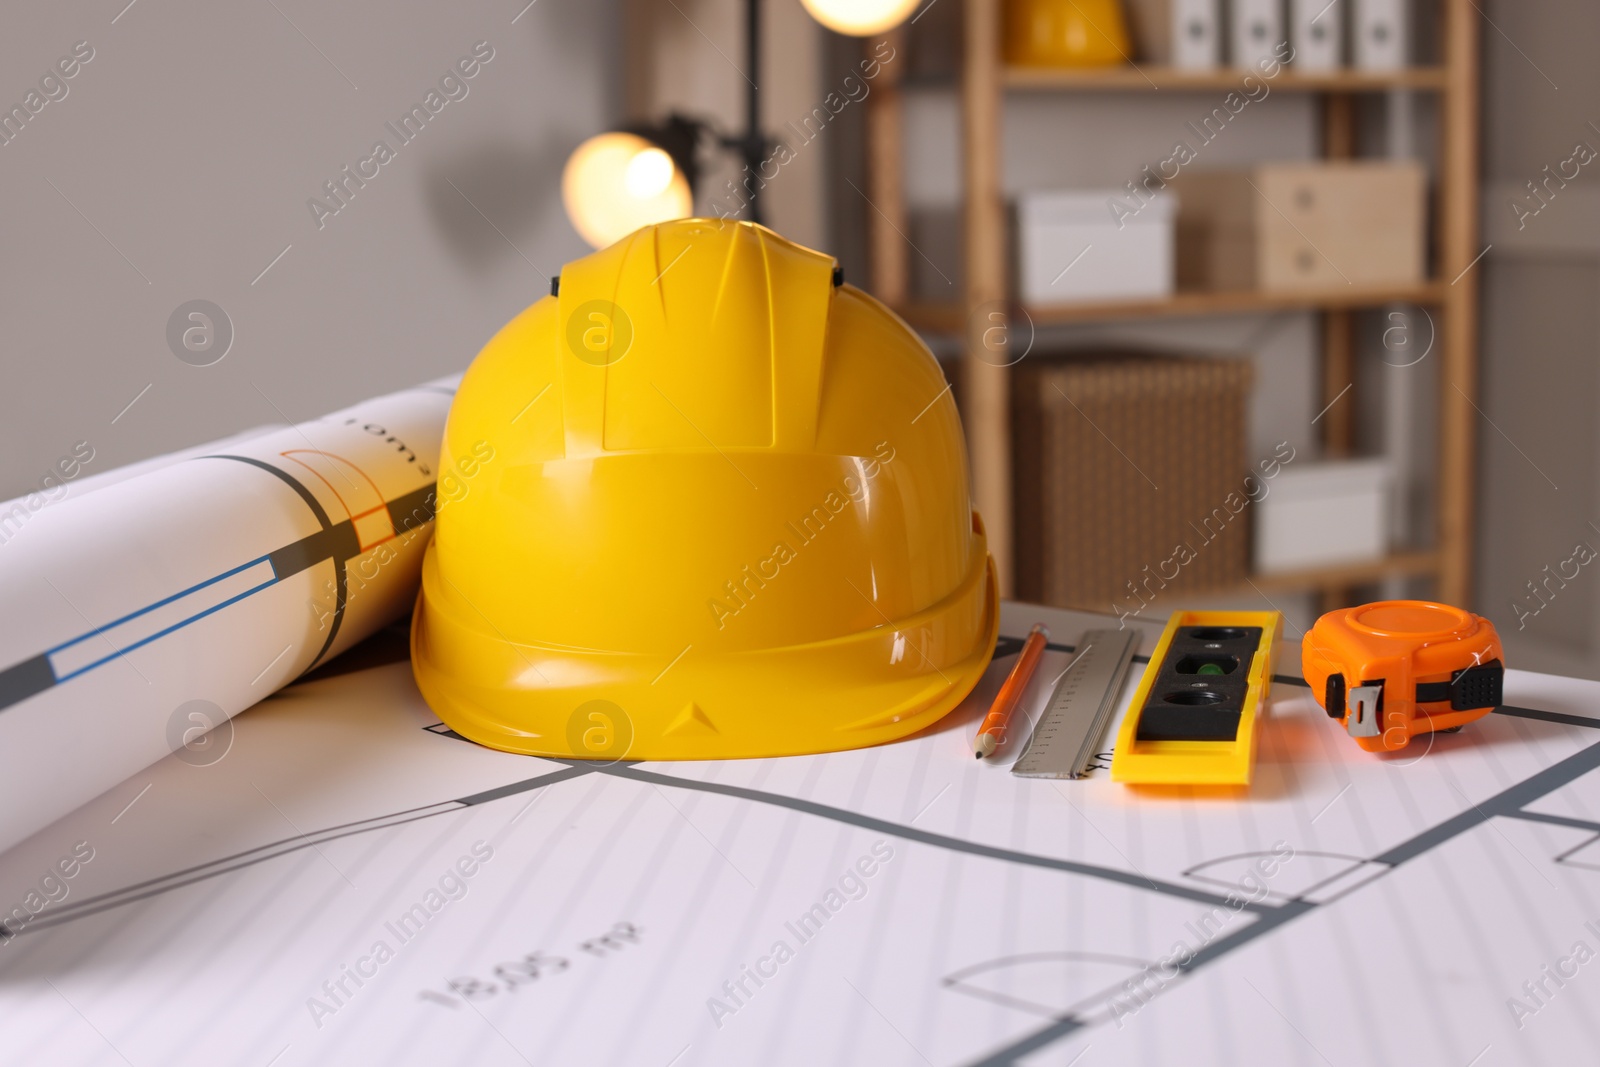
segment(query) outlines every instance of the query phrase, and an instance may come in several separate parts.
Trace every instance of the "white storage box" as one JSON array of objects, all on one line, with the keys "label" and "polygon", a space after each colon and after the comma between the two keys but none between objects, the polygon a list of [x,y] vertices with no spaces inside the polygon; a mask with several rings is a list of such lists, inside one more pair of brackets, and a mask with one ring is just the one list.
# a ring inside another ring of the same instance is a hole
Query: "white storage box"
[{"label": "white storage box", "polygon": [[1258,510],[1254,553],[1256,573],[1268,574],[1326,565],[1359,562],[1383,557],[1388,547],[1388,507],[1391,472],[1389,461],[1377,459],[1286,464],[1273,479],[1263,483],[1270,491],[1254,505]]},{"label": "white storage box", "polygon": [[1038,304],[1167,297],[1173,292],[1176,199],[1164,192],[1140,201],[1123,189],[1024,192],[1017,197],[1017,286],[1019,298],[1026,304]]}]

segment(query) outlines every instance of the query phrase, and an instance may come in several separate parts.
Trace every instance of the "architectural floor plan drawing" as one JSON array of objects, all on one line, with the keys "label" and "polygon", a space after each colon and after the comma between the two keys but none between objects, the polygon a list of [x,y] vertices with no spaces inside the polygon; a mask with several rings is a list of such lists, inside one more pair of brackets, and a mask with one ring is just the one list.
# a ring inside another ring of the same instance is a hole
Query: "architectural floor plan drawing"
[{"label": "architectural floor plan drawing", "polygon": [[[753,1064],[1441,1064],[1543,1064],[1600,1041],[1600,684],[1510,671],[1504,708],[1464,730],[1383,760],[1357,750],[1298,685],[1296,648],[1284,646],[1251,790],[1234,794],[1132,793],[1100,772],[1080,781],[1028,780],[971,755],[971,734],[1030,624],[1044,618],[1057,640],[1039,673],[1044,684],[1067,666],[1075,636],[1106,618],[1006,604],[999,657],[969,702],[934,728],[902,743],[823,756],[707,763],[581,763],[514,756],[482,749],[442,728],[413,688],[401,630],[392,629],[236,718],[232,745],[206,762],[168,758],[34,835],[0,860],[8,938],[0,943],[0,1063],[105,1064]],[[1050,687],[1038,684],[1029,703],[1037,715]],[[1142,623],[1147,650],[1160,623]]]},{"label": "architectural floor plan drawing", "polygon": [[0,579],[0,744],[11,758],[0,778],[0,848],[6,848],[356,643],[409,610],[442,492],[466,491],[460,473],[435,469],[455,379],[443,379],[358,404],[308,422],[173,455],[90,479],[36,514],[14,508],[0,519],[5,566]]}]

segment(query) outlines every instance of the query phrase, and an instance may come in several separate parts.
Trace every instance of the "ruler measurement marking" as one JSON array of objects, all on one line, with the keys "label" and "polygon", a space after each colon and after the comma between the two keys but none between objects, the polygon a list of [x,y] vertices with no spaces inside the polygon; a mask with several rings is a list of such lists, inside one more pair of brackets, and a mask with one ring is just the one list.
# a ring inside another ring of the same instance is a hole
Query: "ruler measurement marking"
[{"label": "ruler measurement marking", "polygon": [[1074,660],[1061,675],[1030,740],[1013,767],[1013,773],[1021,777],[1081,778],[1095,753],[1125,680],[1137,637],[1133,631],[1098,630],[1085,633]]}]

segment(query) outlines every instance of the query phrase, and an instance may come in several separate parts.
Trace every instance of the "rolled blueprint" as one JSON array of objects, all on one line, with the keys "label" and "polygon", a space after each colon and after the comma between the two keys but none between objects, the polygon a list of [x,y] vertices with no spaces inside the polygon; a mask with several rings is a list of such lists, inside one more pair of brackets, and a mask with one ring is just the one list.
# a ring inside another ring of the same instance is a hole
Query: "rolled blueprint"
[{"label": "rolled blueprint", "polygon": [[96,459],[94,450],[87,441],[77,441],[70,456],[63,456],[56,466],[40,481],[39,485],[22,496],[0,502],[0,543],[4,543],[34,512],[109,485],[191,458],[222,450],[230,450],[244,441],[284,427],[283,423],[257,427],[210,442],[91,474],[84,473],[90,463]]},{"label": "rolled blueprint", "polygon": [[0,850],[9,847],[169,753],[204,752],[209,730],[397,618],[411,606],[436,506],[436,484],[465,493],[463,474],[435,469],[455,378],[367,401],[315,421],[265,432],[103,483],[5,523],[0,555]]}]

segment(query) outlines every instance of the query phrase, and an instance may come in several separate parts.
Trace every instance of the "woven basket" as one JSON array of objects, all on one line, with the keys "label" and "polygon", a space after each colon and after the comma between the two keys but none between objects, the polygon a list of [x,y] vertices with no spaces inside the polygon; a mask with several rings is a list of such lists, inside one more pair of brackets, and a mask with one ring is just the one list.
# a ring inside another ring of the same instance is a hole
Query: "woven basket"
[{"label": "woven basket", "polygon": [[1105,611],[1129,610],[1161,591],[1211,590],[1239,583],[1246,577],[1251,517],[1243,480],[1246,469],[1246,409],[1253,371],[1248,360],[1098,354],[1026,360],[1014,369],[1012,394],[1018,596],[1027,601]]}]

